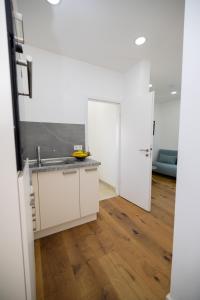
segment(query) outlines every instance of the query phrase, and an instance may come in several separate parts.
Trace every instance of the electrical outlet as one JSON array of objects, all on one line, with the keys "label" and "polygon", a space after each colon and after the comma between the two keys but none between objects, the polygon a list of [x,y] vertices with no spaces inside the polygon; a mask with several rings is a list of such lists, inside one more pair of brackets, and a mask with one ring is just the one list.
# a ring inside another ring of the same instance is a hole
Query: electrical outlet
[{"label": "electrical outlet", "polygon": [[81,145],[74,145],[74,151],[82,150],[83,148],[83,146]]}]

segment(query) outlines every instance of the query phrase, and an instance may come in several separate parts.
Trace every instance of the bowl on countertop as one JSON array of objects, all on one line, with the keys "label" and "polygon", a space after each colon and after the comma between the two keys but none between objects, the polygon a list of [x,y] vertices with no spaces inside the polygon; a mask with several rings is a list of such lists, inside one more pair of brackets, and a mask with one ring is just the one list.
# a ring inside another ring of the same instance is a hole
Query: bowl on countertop
[{"label": "bowl on countertop", "polygon": [[76,158],[78,160],[82,161],[86,159],[86,158],[90,156],[90,152],[85,151],[81,150],[77,151],[75,151],[72,153],[72,157]]}]

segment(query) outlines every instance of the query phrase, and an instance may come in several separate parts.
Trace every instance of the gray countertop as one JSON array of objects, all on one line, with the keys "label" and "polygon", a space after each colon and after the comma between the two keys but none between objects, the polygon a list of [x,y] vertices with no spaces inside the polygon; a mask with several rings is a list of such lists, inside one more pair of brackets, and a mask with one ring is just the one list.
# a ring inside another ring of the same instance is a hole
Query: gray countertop
[{"label": "gray countertop", "polygon": [[45,163],[41,166],[38,166],[36,162],[33,162],[29,164],[30,169],[31,173],[34,172],[44,172],[60,170],[77,168],[88,167],[97,166],[101,165],[101,163],[95,160],[87,158],[85,160],[81,161],[80,161],[76,159],[73,158],[65,160],[62,162],[56,162],[59,160],[52,160],[49,162],[43,162]]}]

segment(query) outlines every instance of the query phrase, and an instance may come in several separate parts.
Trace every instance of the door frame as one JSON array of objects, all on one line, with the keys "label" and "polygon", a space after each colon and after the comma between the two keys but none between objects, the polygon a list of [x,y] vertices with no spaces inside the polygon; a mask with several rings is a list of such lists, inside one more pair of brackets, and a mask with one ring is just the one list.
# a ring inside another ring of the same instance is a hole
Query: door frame
[{"label": "door frame", "polygon": [[88,136],[88,107],[89,101],[98,102],[109,104],[118,105],[119,109],[119,124],[118,141],[118,153],[117,158],[118,156],[117,167],[117,181],[116,192],[117,196],[120,195],[120,170],[121,152],[121,105],[120,101],[116,101],[112,99],[106,99],[102,97],[88,97],[87,102],[86,122],[86,128],[85,133],[86,131],[85,140],[85,144],[87,149],[89,145]]},{"label": "door frame", "polygon": [[152,199],[152,167],[153,161],[154,145],[154,137],[153,132],[154,128],[154,124],[153,121],[154,123],[155,109],[155,91],[152,91],[150,92],[152,104],[152,109],[151,113],[152,117],[152,126],[151,124],[150,129],[152,134],[151,139],[151,148],[150,152],[151,158],[150,156],[151,160],[151,167],[150,180],[149,178],[150,182],[150,189],[149,194],[150,192],[149,207],[149,211],[151,211]]}]

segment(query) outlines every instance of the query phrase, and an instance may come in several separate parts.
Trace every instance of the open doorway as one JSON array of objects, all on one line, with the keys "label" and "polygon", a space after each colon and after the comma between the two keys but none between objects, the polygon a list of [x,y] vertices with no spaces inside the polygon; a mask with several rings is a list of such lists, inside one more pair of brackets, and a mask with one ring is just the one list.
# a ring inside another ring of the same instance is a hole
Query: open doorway
[{"label": "open doorway", "polygon": [[88,148],[91,153],[92,158],[101,162],[101,165],[99,169],[100,191],[100,200],[108,199],[114,197],[119,194],[119,142],[120,120],[120,106],[118,103],[108,102],[98,100],[88,99],[88,122],[87,126],[88,132]]},{"label": "open doorway", "polygon": [[155,100],[154,111],[154,122],[153,159],[153,168],[152,166],[153,173],[161,175],[165,177],[169,177],[175,180],[177,172],[178,152],[178,147],[179,125],[180,104],[180,100],[178,97],[174,98],[170,99],[165,100],[167,101],[159,101],[159,99]]},{"label": "open doorway", "polygon": [[[179,127],[180,103],[180,96],[178,93],[175,95],[171,95],[171,98],[164,99],[160,99],[157,96],[154,106],[154,119],[153,142],[153,153],[152,176],[152,209],[151,213],[158,218],[162,218],[162,220],[169,229],[169,230],[173,231],[174,221],[175,203],[176,181],[178,158],[178,149]],[[172,234],[171,237],[171,245],[168,251],[172,253]]]}]

